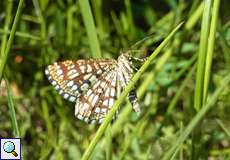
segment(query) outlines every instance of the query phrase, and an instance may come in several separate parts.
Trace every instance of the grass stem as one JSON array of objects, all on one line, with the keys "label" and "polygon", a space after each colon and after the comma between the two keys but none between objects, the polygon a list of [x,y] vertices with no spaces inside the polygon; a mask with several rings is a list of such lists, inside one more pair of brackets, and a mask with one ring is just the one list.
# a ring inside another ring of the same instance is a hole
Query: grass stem
[{"label": "grass stem", "polygon": [[12,47],[13,41],[15,37],[15,33],[17,28],[18,22],[20,18],[21,13],[23,6],[24,0],[20,0],[19,3],[17,10],[16,15],[13,22],[12,28],[10,34],[9,39],[7,43],[6,49],[5,49],[3,54],[1,54],[0,63],[0,82],[1,82],[4,70],[8,57],[10,50]]},{"label": "grass stem", "polygon": [[110,122],[111,122],[112,118],[123,101],[139,79],[143,72],[147,69],[150,64],[151,61],[155,58],[171,39],[176,32],[182,25],[184,23],[180,23],[164,40],[156,49],[151,55],[152,56],[148,57],[144,64],[141,67],[133,77],[129,84],[125,87],[124,91],[123,91],[118,99],[104,120],[104,121],[99,128],[95,136],[91,142],[89,146],[86,150],[83,155],[82,160],[88,160],[93,151],[96,145],[99,141],[105,131],[105,130]]}]

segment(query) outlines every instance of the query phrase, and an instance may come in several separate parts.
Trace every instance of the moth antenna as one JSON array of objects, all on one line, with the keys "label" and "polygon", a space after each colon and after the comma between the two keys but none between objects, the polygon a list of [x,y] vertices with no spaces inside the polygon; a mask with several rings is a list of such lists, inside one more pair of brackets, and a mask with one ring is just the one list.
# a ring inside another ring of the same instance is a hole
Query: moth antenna
[{"label": "moth antenna", "polygon": [[131,49],[142,43],[147,40],[153,37],[154,33],[151,33],[151,34],[138,41],[133,44],[130,48]]}]

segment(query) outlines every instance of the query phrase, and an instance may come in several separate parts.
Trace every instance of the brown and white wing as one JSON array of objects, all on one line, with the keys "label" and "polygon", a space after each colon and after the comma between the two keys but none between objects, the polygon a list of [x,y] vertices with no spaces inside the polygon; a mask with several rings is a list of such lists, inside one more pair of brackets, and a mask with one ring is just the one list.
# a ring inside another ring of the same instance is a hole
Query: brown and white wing
[{"label": "brown and white wing", "polygon": [[88,90],[86,94],[84,94],[77,100],[75,108],[75,114],[78,118],[87,122],[94,123],[99,122],[97,123],[101,123],[113,105],[116,99],[117,99],[117,95],[119,88],[117,88],[118,82],[118,78],[116,70],[115,69],[113,70],[104,72],[99,78],[97,82]]},{"label": "brown and white wing", "polygon": [[96,83],[101,74],[108,70],[112,69],[114,65],[114,60],[106,59],[90,59],[88,60],[83,60],[71,61],[69,60],[61,62],[57,62],[52,65],[50,65],[45,69],[45,73],[48,78],[50,82],[61,95],[66,99],[72,102],[74,102],[85,92],[94,84]]}]

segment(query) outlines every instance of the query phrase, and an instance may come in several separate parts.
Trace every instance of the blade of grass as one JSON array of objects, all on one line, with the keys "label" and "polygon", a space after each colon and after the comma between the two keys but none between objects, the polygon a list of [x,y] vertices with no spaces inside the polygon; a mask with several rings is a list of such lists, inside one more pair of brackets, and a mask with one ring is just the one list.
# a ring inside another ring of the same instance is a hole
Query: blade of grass
[{"label": "blade of grass", "polygon": [[[174,97],[169,106],[172,106],[168,108],[166,115],[169,115],[173,109],[179,97],[180,94],[181,96],[182,91],[185,87],[188,82],[188,80],[190,80],[195,70],[196,66],[197,65],[194,65],[189,72],[187,76],[183,82],[180,88],[177,93]],[[137,125],[132,134],[133,135],[129,137],[129,141],[128,142],[124,148],[121,155],[123,155],[120,157],[124,157],[132,140],[135,136],[137,132],[141,132],[139,131],[141,130],[139,126],[143,125],[141,124],[147,121],[148,113],[149,115],[151,108],[152,110],[152,105],[147,112],[145,114],[142,119],[139,120]],[[159,62],[160,66],[162,65],[164,65],[160,63]],[[191,62],[194,62],[194,58],[192,59],[193,61]],[[162,67],[159,67],[159,68],[160,69]],[[163,58],[163,57],[164,56],[160,57]],[[186,68],[188,69],[187,66]],[[131,109],[131,106],[130,107]]]},{"label": "blade of grass", "polygon": [[230,67],[230,54],[229,56],[230,50],[230,45],[229,45],[227,40],[225,38],[225,32],[222,30],[220,30],[218,31],[219,35],[219,40],[221,48],[223,51],[225,61],[226,65],[226,67],[229,71]]},{"label": "blade of grass", "polygon": [[[183,144],[182,142],[176,149],[172,155],[170,159],[170,160],[174,160],[179,152],[180,156],[179,154],[180,159],[184,160],[181,158],[183,154],[182,155],[183,151],[183,148],[181,147]],[[180,129],[180,135],[182,132],[182,126]],[[181,124],[182,124],[182,123],[181,122]]]},{"label": "blade of grass", "polygon": [[207,51],[206,64],[205,68],[204,85],[203,99],[203,103],[205,103],[206,102],[208,89],[209,81],[211,72],[212,60],[213,54],[215,43],[216,28],[218,20],[218,16],[220,3],[220,0],[215,0],[213,4],[212,15],[211,25],[210,28],[209,41]]},{"label": "blade of grass", "polygon": [[76,7],[74,6],[70,6],[67,11],[67,30],[66,28],[67,38],[66,43],[69,47],[70,46],[73,44],[73,15],[76,10]]},{"label": "blade of grass", "polygon": [[[179,154],[180,160],[181,160],[185,159],[183,158],[184,148],[182,147],[177,148],[180,149],[180,153]],[[181,120],[180,125],[180,136],[183,132],[184,126],[184,124]],[[182,142],[182,144],[181,147],[183,144]],[[175,153],[176,153],[176,152],[175,151]]]},{"label": "blade of grass", "polygon": [[111,129],[111,125],[109,124],[106,130],[106,160],[112,160],[112,138]]},{"label": "blade of grass", "polygon": [[198,62],[197,66],[196,83],[195,94],[194,103],[194,107],[197,111],[201,108],[203,100],[203,95],[204,77],[205,65],[207,49],[208,39],[210,24],[210,20],[211,12],[210,14],[211,6],[211,0],[205,0],[203,14],[201,29],[200,45],[199,47]]},{"label": "blade of grass", "polygon": [[48,34],[47,27],[47,22],[45,18],[45,15],[42,15],[46,12],[45,11],[47,5],[47,1],[32,0],[33,5],[34,7],[35,13],[38,19],[40,26],[40,32],[39,30],[40,37],[42,41],[41,42],[43,46],[41,49],[41,59],[39,59],[40,63],[39,62],[40,66],[47,63],[47,61],[48,63],[50,58],[47,56],[46,56],[48,52],[48,42],[47,44],[48,36],[47,38]]},{"label": "blade of grass", "polygon": [[11,90],[8,84],[9,83],[6,83],[7,87],[7,98],[9,109],[10,116],[12,125],[13,131],[14,136],[18,138],[19,136],[20,138],[20,134],[17,121],[15,110],[13,99],[13,94],[12,96]]},{"label": "blade of grass", "polygon": [[81,0],[77,2],[79,2],[80,6],[81,13],[83,17],[83,21],[86,28],[87,33],[90,45],[91,51],[91,53],[92,57],[97,58],[101,57],[101,52],[97,35],[97,33],[94,22],[90,7],[89,1],[87,0]]},{"label": "blade of grass", "polygon": [[143,160],[149,160],[150,158],[152,146],[152,144],[150,144],[147,149],[145,156],[144,156]]},{"label": "blade of grass", "polygon": [[98,35],[100,40],[102,40],[106,38],[108,32],[106,31],[108,26],[108,24],[105,20],[105,16],[103,14],[103,4],[102,2],[104,1],[100,0],[96,0],[98,1],[94,1],[94,3],[92,3],[94,11],[95,20],[96,26],[97,24]]},{"label": "blade of grass", "polygon": [[186,30],[190,30],[192,27],[193,29],[193,27],[197,22],[200,18],[202,14],[204,5],[203,2],[199,5],[199,7],[193,12],[195,13],[192,13],[190,17],[187,22],[186,21],[185,28]]},{"label": "blade of grass", "polygon": [[178,80],[180,78],[182,78],[180,77],[186,73],[184,72],[188,72],[187,71],[197,60],[197,54],[194,54],[188,62],[185,67],[180,70],[177,74],[174,79],[174,81]]},{"label": "blade of grass", "polygon": [[42,113],[46,126],[47,130],[47,133],[48,137],[46,138],[50,137],[54,137],[53,125],[51,119],[51,117],[49,111],[47,102],[44,100],[41,101]]},{"label": "blade of grass", "polygon": [[11,14],[13,6],[13,1],[8,1],[6,11],[6,16],[4,24],[4,29],[2,30],[3,32],[1,47],[1,51],[0,55],[3,55],[6,47],[7,39],[7,35],[8,37],[7,31],[10,25],[11,21],[11,16],[12,16]]},{"label": "blade of grass", "polygon": [[40,155],[40,160],[47,159],[50,153],[56,144],[56,141],[53,139],[56,139],[56,135],[55,135],[54,131],[53,127],[54,129],[51,119],[51,115],[50,117],[48,106],[46,101],[44,100],[42,100],[41,103],[42,111],[42,115],[46,126],[45,126],[47,130],[47,133],[45,139],[44,137],[45,142],[46,142],[44,146],[41,150]]},{"label": "blade of grass", "polygon": [[21,15],[21,20],[30,22],[31,24],[31,22],[36,24],[40,24],[40,22],[38,18],[32,15],[28,15],[24,13],[25,14]]},{"label": "blade of grass", "polygon": [[230,139],[230,131],[226,125],[219,119],[216,119],[217,124],[218,124],[228,137],[229,141]]},{"label": "blade of grass", "polygon": [[[15,35],[20,37],[33,39],[34,40],[39,40],[40,42],[41,38],[40,37],[32,35],[28,33],[18,32],[16,32]],[[5,30],[4,28],[4,30],[0,28],[0,33],[6,34],[6,35],[10,33],[10,31],[9,30]]]},{"label": "blade of grass", "polygon": [[[179,48],[179,45],[181,42],[173,42],[173,48],[170,48],[165,51],[165,52],[162,56],[157,62],[155,67],[156,69],[153,74],[150,74],[146,77],[141,85],[138,90],[137,93],[138,98],[142,98],[146,90],[149,86],[149,85],[154,79],[157,73],[162,67],[172,54],[172,51],[174,51],[174,48]],[[112,134],[115,135],[121,127],[128,115],[132,110],[131,106],[128,102],[127,106],[125,106],[118,118],[112,127]],[[188,31],[192,30],[196,23],[197,25],[198,21],[198,20],[202,14],[203,9],[203,5],[202,3],[192,16],[193,17],[191,21],[191,16],[188,20],[184,25],[186,30]],[[165,17],[169,17],[167,16],[171,17],[171,15],[169,16],[170,15],[166,16],[163,17],[162,20],[158,21],[159,25],[158,23],[159,26],[163,25],[163,22],[167,21],[168,18],[165,21]],[[181,70],[176,78],[177,79],[184,73],[184,69],[187,70],[188,68],[186,67],[182,70]],[[194,59],[195,61],[197,57],[197,55],[194,55],[191,59],[189,63],[193,63]],[[176,39],[173,41],[177,41],[179,40],[181,41],[182,37],[177,40]],[[190,66],[189,64],[188,67]]]},{"label": "blade of grass", "polygon": [[126,139],[126,143],[123,144],[125,145],[121,147],[123,148],[119,157],[119,159],[126,159],[124,158],[126,154],[127,153],[130,146],[134,139],[139,137],[144,134],[144,131],[148,123],[148,118],[149,116],[152,112],[153,108],[156,108],[158,102],[155,99],[155,102],[153,97],[153,103],[144,114],[140,120],[138,121],[136,125],[133,129],[132,133],[130,134],[129,135]]},{"label": "blade of grass", "polygon": [[96,145],[99,141],[105,131],[105,130],[110,122],[111,122],[112,118],[123,101],[134,86],[144,71],[147,69],[151,62],[160,52],[166,45],[176,32],[182,25],[184,23],[180,23],[164,40],[156,49],[151,55],[152,56],[148,57],[144,64],[141,67],[133,77],[129,83],[125,88],[116,102],[104,120],[104,121],[99,128],[95,136],[91,142],[89,146],[86,150],[83,155],[82,160],[88,160],[93,151]]},{"label": "blade of grass", "polygon": [[[202,16],[201,31],[200,40],[198,56],[197,70],[196,77],[196,82],[194,100],[194,109],[198,112],[205,103],[203,103],[205,98],[203,97],[204,93],[204,80],[206,75],[205,74],[205,70],[207,58],[207,51],[209,39],[210,29],[211,10],[212,4],[212,0],[206,0],[204,1],[203,18]],[[200,142],[202,133],[201,125],[198,125],[196,129],[194,130],[192,138],[192,145],[191,152],[192,158],[190,159],[194,160],[198,159],[201,153],[205,151],[203,148],[205,147]]]},{"label": "blade of grass", "polygon": [[23,6],[24,0],[20,0],[19,3],[17,10],[16,15],[14,19],[11,31],[8,42],[7,43],[6,50],[5,48],[4,54],[1,55],[0,62],[0,82],[1,82],[4,70],[6,63],[10,50],[12,46],[15,35],[16,30],[18,23],[21,13]]},{"label": "blade of grass", "polygon": [[128,34],[132,40],[133,36],[134,38],[135,32],[135,25],[134,25],[132,12],[130,0],[125,0],[126,12],[128,22],[129,30],[129,34]]},{"label": "blade of grass", "polygon": [[[42,6],[45,4],[41,3],[45,1],[40,1],[40,2],[39,4],[38,0],[32,0],[34,6],[35,12],[36,16],[37,14],[38,20],[40,23],[40,36],[43,41],[45,41],[47,36],[46,26],[46,22],[44,16],[43,18],[42,10],[43,12],[42,7]],[[43,48],[42,54],[43,53],[45,52]]]},{"label": "blade of grass", "polygon": [[[172,55],[173,53],[174,48],[178,48],[180,43],[178,43],[177,36],[172,43],[172,45],[168,48],[167,49],[164,54],[161,55],[157,61],[155,68],[155,69],[152,74],[148,74],[141,85],[138,89],[137,93],[137,97],[140,99],[144,96],[146,91],[149,86],[149,85],[155,78],[158,73],[162,68],[162,67]],[[112,128],[112,132],[113,136],[121,130],[121,127],[123,123],[127,120],[128,115],[131,113],[132,109],[131,105],[132,104],[128,103],[127,104],[124,108],[119,116],[119,117],[113,125]]]},{"label": "blade of grass", "polygon": [[196,115],[187,126],[184,131],[177,140],[173,143],[171,148],[163,155],[162,160],[167,160],[171,158],[171,156],[175,151],[186,139],[193,130],[199,123],[201,120],[212,107],[216,102],[218,98],[218,97],[222,92],[227,85],[229,84],[230,80],[230,74],[228,74],[223,80],[221,85],[214,93],[207,102],[199,111]]},{"label": "blade of grass", "polygon": [[178,100],[183,93],[183,91],[188,83],[189,80],[191,80],[191,78],[196,68],[196,65],[194,65],[191,69],[187,75],[185,79],[182,83],[180,87],[171,101],[169,105],[167,110],[166,115],[170,115],[172,112],[174,108],[175,107]]}]

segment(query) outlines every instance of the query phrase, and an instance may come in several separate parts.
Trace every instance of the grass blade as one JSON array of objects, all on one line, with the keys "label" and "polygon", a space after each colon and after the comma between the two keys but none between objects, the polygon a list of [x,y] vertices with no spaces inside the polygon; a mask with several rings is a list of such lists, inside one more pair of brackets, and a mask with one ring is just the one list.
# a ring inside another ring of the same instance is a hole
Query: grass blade
[{"label": "grass blade", "polygon": [[218,16],[220,1],[221,0],[215,0],[213,6],[212,15],[213,15],[212,17],[210,29],[209,40],[207,51],[206,64],[205,68],[204,85],[203,100],[203,102],[204,104],[207,98],[208,86],[211,72],[212,60],[213,53],[215,44],[216,26],[217,26]]},{"label": "grass blade", "polygon": [[172,144],[172,146],[166,153],[163,157],[162,160],[166,160],[170,159],[171,156],[178,147],[179,146],[180,146],[193,130],[197,125],[200,121],[206,114],[216,102],[218,98],[218,97],[222,92],[227,85],[229,84],[230,80],[230,74],[228,74],[223,80],[221,85],[214,93],[210,98],[208,102],[204,105],[196,115],[191,121],[186,128],[179,138]]},{"label": "grass blade", "polygon": [[13,22],[12,28],[9,39],[7,43],[6,50],[5,48],[4,54],[1,54],[0,63],[0,82],[1,82],[4,70],[8,56],[9,53],[12,46],[15,35],[16,30],[20,16],[22,9],[24,0],[20,0],[19,3],[16,14],[15,18]]},{"label": "grass blade", "polygon": [[86,28],[87,33],[89,40],[91,51],[92,57],[97,58],[101,57],[101,54],[100,47],[97,35],[97,33],[94,22],[90,7],[89,2],[88,0],[80,0],[82,1],[78,1],[80,5],[81,12],[83,17],[84,24]]},{"label": "grass blade", "polygon": [[112,118],[123,101],[131,90],[142,74],[148,67],[153,59],[155,58],[166,45],[176,32],[182,25],[184,23],[180,23],[164,40],[156,49],[151,55],[151,56],[147,58],[147,59],[140,69],[138,71],[133,77],[129,84],[125,87],[124,91],[123,91],[118,99],[106,117],[104,121],[99,128],[95,136],[91,142],[89,146],[86,150],[82,158],[82,160],[88,160],[93,151],[96,145],[99,141],[105,131],[105,130],[110,122],[111,122]]},{"label": "grass blade", "polygon": [[203,95],[204,77],[205,65],[207,49],[208,39],[210,24],[210,20],[211,12],[210,14],[211,6],[211,0],[206,0],[204,4],[203,16],[202,20],[201,31],[200,44],[199,48],[198,61],[197,67],[196,82],[195,94],[194,103],[194,107],[197,111],[201,108],[203,100]]},{"label": "grass blade", "polygon": [[183,93],[183,91],[186,87],[186,86],[193,75],[194,71],[196,68],[196,64],[194,64],[194,65],[190,70],[185,79],[182,83],[180,87],[171,101],[166,112],[166,115],[170,115],[171,114],[173,110],[176,105],[176,104],[178,101],[178,100]]},{"label": "grass blade", "polygon": [[16,137],[20,137],[20,134],[17,121],[16,116],[14,104],[13,99],[13,97],[9,86],[7,82],[6,85],[7,83],[7,99],[9,108],[9,112],[11,120],[13,131],[14,136]]},{"label": "grass blade", "polygon": [[[15,35],[18,36],[25,38],[27,38],[40,41],[42,39],[40,37],[32,35],[28,33],[18,32],[16,32]],[[8,30],[3,29],[5,30],[1,29],[0,29],[0,33],[2,34],[6,34],[6,35],[10,33],[10,31]]]},{"label": "grass blade", "polygon": [[111,125],[109,124],[107,128],[106,132],[105,136],[106,134],[106,160],[112,160],[112,146],[113,148],[112,141],[112,136],[111,129]]},{"label": "grass blade", "polygon": [[6,47],[7,40],[8,34],[6,32],[8,29],[10,25],[11,21],[11,16],[12,16],[11,14],[13,6],[13,2],[11,1],[10,0],[7,4],[6,12],[6,16],[4,26],[2,39],[1,43],[2,41],[1,46],[1,52],[0,54],[3,55]]}]

